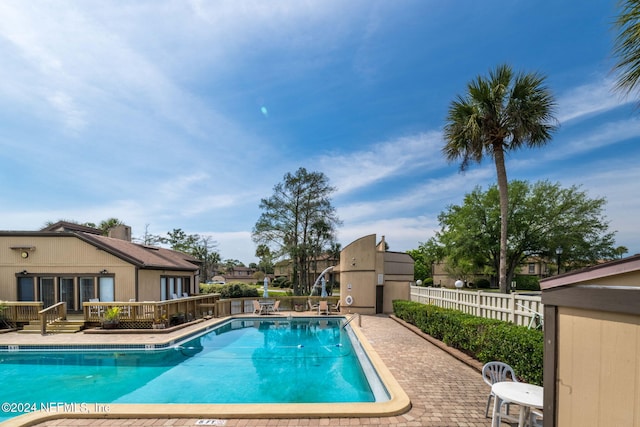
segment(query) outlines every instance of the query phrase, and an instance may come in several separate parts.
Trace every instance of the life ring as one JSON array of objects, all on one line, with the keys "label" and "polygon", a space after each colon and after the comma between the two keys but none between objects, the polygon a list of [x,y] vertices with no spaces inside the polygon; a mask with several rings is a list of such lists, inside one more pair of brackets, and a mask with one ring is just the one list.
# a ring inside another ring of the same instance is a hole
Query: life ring
[{"label": "life ring", "polygon": [[347,295],[345,299],[345,304],[349,306],[353,304],[353,297],[351,295]]}]

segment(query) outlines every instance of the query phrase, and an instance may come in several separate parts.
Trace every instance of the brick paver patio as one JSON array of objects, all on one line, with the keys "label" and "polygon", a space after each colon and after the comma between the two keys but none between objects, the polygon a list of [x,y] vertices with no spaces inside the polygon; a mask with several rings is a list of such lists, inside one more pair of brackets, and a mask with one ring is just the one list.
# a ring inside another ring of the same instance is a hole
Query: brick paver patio
[{"label": "brick paver patio", "polygon": [[[316,426],[399,426],[486,427],[491,425],[490,419],[484,417],[485,405],[489,390],[477,369],[467,365],[387,316],[363,316],[361,330],[389,369],[411,399],[412,408],[404,414],[392,417],[376,418],[264,419],[230,419],[218,420],[218,424],[229,427]],[[203,425],[199,418],[178,419],[57,419],[36,424],[41,427],[48,426],[170,426],[181,427]]]}]

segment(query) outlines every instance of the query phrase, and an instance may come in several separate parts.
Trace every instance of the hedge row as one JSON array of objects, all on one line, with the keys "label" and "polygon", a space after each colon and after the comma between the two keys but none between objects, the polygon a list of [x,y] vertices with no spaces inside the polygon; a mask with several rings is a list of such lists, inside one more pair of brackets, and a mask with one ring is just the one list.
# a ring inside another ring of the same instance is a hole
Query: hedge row
[{"label": "hedge row", "polygon": [[533,384],[542,385],[543,371],[543,332],[503,321],[478,317],[455,310],[403,300],[393,300],[394,313],[397,317],[417,327],[424,332],[454,348],[458,349],[473,357],[483,363],[491,361],[501,361],[512,366],[520,380]]},{"label": "hedge row", "polygon": [[233,283],[221,284],[200,284],[200,292],[205,294],[210,293],[220,293],[222,298],[231,298],[254,297],[258,297],[258,291],[255,286],[243,283]]}]

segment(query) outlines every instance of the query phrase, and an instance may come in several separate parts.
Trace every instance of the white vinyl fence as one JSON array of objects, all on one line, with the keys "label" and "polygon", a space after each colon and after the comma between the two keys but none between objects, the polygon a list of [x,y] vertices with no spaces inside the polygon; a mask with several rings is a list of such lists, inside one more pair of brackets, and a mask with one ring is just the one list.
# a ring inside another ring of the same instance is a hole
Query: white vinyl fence
[{"label": "white vinyl fence", "polygon": [[492,292],[455,290],[451,289],[441,288],[411,286],[411,301],[419,302],[425,304],[432,304],[440,307],[454,309],[480,317],[496,319],[511,322],[518,325],[533,327],[542,324],[543,306],[539,295],[504,294]]}]

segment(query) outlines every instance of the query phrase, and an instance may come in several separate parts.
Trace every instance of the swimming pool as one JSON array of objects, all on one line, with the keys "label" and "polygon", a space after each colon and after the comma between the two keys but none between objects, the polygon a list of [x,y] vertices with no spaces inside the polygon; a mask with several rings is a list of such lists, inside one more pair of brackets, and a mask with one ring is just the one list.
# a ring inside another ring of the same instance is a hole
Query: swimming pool
[{"label": "swimming pool", "polygon": [[[170,404],[172,408],[163,411],[174,414],[183,408],[179,404],[189,404],[191,417],[199,409],[207,413],[222,414],[220,403],[240,414],[250,410],[251,405],[277,404],[283,411],[290,403],[299,411],[322,413],[317,404],[327,403],[340,410],[340,405],[350,404],[351,410],[368,403],[388,405],[394,396],[384,384],[364,348],[350,327],[340,328],[344,318],[273,318],[232,319],[160,349],[69,351],[63,350],[0,352],[0,373],[3,378],[2,401],[21,406],[12,408],[45,416],[62,411],[74,415],[114,416],[119,409],[145,406],[145,411],[153,407],[151,412],[162,411],[157,404]],[[18,415],[21,411],[3,411],[5,419]]]}]

